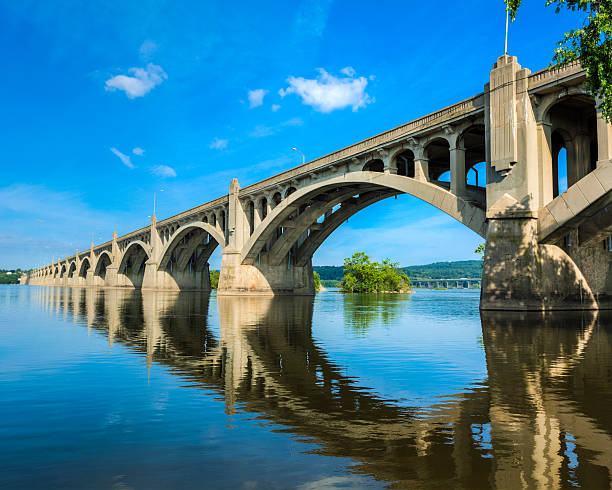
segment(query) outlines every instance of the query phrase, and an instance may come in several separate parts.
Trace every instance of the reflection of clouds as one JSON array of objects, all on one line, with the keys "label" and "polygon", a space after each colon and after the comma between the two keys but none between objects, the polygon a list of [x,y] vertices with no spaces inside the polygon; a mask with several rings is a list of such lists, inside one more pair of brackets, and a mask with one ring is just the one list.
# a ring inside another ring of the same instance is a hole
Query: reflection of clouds
[{"label": "reflection of clouds", "polygon": [[163,412],[167,410],[169,397],[167,392],[162,392],[164,393],[158,393],[157,397],[153,400],[151,405],[153,409],[157,411],[158,412]]},{"label": "reflection of clouds", "polygon": [[363,488],[364,484],[364,480],[355,478],[336,476],[331,477],[323,477],[320,479],[305,483],[296,487],[298,490],[316,490],[342,488]]},{"label": "reflection of clouds", "polygon": [[116,412],[111,412],[106,415],[106,416],[104,420],[104,425],[107,426],[112,426],[121,424],[122,420],[122,418],[120,414]]}]

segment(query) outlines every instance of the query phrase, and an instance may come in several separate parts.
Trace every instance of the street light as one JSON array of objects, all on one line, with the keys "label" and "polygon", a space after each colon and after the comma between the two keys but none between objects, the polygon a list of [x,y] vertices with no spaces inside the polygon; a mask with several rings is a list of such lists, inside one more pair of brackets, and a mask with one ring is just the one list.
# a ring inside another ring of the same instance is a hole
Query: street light
[{"label": "street light", "polygon": [[164,190],[157,190],[159,191],[154,191],[153,208],[153,215],[155,215],[156,211],[156,192],[164,192]]},{"label": "street light", "polygon": [[298,152],[302,157],[302,164],[305,164],[305,157],[302,151],[295,147],[291,150]]}]

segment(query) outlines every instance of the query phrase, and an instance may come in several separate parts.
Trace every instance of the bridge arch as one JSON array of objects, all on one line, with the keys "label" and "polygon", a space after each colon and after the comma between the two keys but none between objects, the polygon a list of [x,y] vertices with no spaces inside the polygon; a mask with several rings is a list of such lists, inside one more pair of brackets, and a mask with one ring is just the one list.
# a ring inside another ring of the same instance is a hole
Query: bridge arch
[{"label": "bridge arch", "polygon": [[365,171],[376,172],[380,173],[384,172],[384,163],[382,159],[376,158],[375,159],[371,159],[365,163],[362,170]]},{"label": "bridge arch", "polygon": [[123,252],[117,270],[119,286],[124,286],[141,287],[144,276],[145,263],[151,256],[151,249],[149,245],[140,240],[135,240],[130,242]]},{"label": "bridge arch", "polygon": [[486,144],[485,127],[483,123],[475,123],[467,126],[460,132],[457,141],[457,147],[461,149],[464,153],[464,168],[465,184],[467,185],[470,175],[470,170],[475,178],[475,186],[479,186],[479,175],[482,171],[485,176],[485,185],[482,187],[486,187]]},{"label": "bridge arch", "polygon": [[79,278],[81,278],[85,279],[87,276],[87,272],[91,267],[91,265],[89,257],[84,257],[81,262],[80,267],[78,272]]},{"label": "bridge arch", "polygon": [[196,237],[191,237],[190,244],[185,244],[187,248],[180,254],[183,255],[191,249],[191,254],[186,258],[187,262],[191,256],[196,250],[197,247],[205,237],[206,233],[214,239],[214,242],[224,248],[226,244],[223,234],[216,228],[207,223],[199,221],[187,224],[180,227],[170,236],[165,247],[160,255],[161,257],[158,267],[160,270],[168,267],[173,260],[173,253],[179,244],[188,234],[200,231],[200,240],[198,241]]},{"label": "bridge arch", "polygon": [[162,287],[168,289],[183,289],[210,290],[210,284],[208,260],[218,246],[225,247],[226,243],[223,233],[219,229],[201,221],[197,221],[179,227],[168,240],[166,245],[161,253],[157,269],[160,274]]},{"label": "bridge arch", "polygon": [[[300,189],[279,204],[260,224],[244,246],[241,259],[243,264],[253,264],[260,259],[260,254],[266,246],[269,263],[278,266],[287,256],[293,254],[294,261],[303,263],[308,261],[319,246],[341,223],[360,210],[378,201],[399,193],[409,194],[431,204],[456,219],[481,236],[485,237],[485,221],[484,202],[479,206],[471,202],[479,200],[480,196],[471,196],[469,201],[455,195],[438,185],[409,178],[400,175],[375,172],[354,172],[322,182],[316,183]],[[325,216],[323,222],[319,221],[320,216]],[[301,213],[295,211],[302,209]]]},{"label": "bridge arch", "polygon": [[445,178],[448,174],[448,182],[450,182],[450,142],[444,137],[439,136],[428,141],[424,147],[424,152],[428,162],[429,181],[438,181],[442,177],[443,181],[447,181]]},{"label": "bridge arch", "polygon": [[71,261],[68,270],[68,275],[67,273],[68,278],[72,279],[77,269],[76,261]]},{"label": "bridge arch", "polygon": [[403,148],[398,150],[391,156],[391,160],[394,164],[394,169],[396,174],[399,175],[414,178],[415,176],[415,154],[413,150],[409,148]]},{"label": "bridge arch", "polygon": [[108,251],[104,250],[98,256],[95,263],[94,270],[94,278],[99,278],[103,281],[105,281],[106,277],[107,268],[112,265],[113,261],[112,255]]},{"label": "bridge arch", "polygon": [[545,144],[546,148],[542,148],[543,155],[548,158],[543,164],[544,185],[543,202],[545,204],[566,190],[596,168],[598,156],[597,123],[596,105],[594,100],[580,90],[574,90],[562,97],[546,97],[542,102],[540,109],[541,121],[546,139]]}]

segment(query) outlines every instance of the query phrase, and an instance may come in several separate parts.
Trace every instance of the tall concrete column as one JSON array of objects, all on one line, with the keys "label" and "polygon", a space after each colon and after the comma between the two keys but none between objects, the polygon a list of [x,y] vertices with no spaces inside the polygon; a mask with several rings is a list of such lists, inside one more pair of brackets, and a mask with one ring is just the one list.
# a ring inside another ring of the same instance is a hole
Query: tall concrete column
[{"label": "tall concrete column", "polygon": [[69,265],[68,256],[66,253],[64,264],[65,270],[64,274],[62,278],[62,286],[67,286],[68,284],[68,271]]},{"label": "tall concrete column", "polygon": [[258,227],[262,220],[261,198],[254,200],[254,221],[253,225],[254,231]]},{"label": "tall concrete column", "polygon": [[79,255],[79,251],[77,248],[75,256],[75,262],[76,268],[73,274],[73,276],[70,280],[71,285],[75,286],[79,286],[79,273],[81,264],[81,260]]},{"label": "tall concrete column", "polygon": [[262,294],[266,295],[285,294],[309,295],[314,294],[314,283],[311,263],[301,267],[286,263],[276,266],[269,265],[266,254],[262,254],[259,261],[251,266],[242,263],[242,249],[246,241],[240,232],[246,219],[244,211],[238,199],[239,187],[237,179],[233,179],[230,186],[229,201],[229,237],[228,244],[222,252],[222,262],[218,290],[218,295]]},{"label": "tall concrete column", "polygon": [[273,193],[270,193],[266,195],[266,216],[270,214],[272,211]]},{"label": "tall concrete column", "polygon": [[553,173],[552,150],[552,127],[550,123],[542,121],[538,121],[537,126],[537,138],[540,188],[538,206],[541,207],[549,203],[554,197]]},{"label": "tall concrete column", "polygon": [[388,155],[383,158],[383,165],[384,165],[383,169],[384,173],[397,174],[398,170],[395,156],[391,155]]},{"label": "tall concrete column", "polygon": [[108,267],[107,265],[105,280],[105,286],[110,287],[114,287],[118,285],[118,275],[119,257],[120,253],[117,241],[117,232],[113,231],[111,246],[112,263]]},{"label": "tall concrete column", "polygon": [[612,124],[608,123],[603,116],[603,114],[598,109],[597,114],[597,132],[598,154],[598,159],[597,166],[612,159]]},{"label": "tall concrete column", "polygon": [[451,192],[459,197],[464,197],[466,193],[466,174],[465,151],[462,147],[456,146],[450,149],[450,170]]},{"label": "tall concrete column", "polygon": [[224,231],[221,225],[221,212],[216,210],[214,211],[215,227],[215,228],[221,232],[222,233],[224,233]]},{"label": "tall concrete column", "polygon": [[162,241],[157,228],[157,219],[154,213],[151,218],[150,233],[150,239],[151,253],[149,258],[145,263],[145,268],[141,287],[143,290],[150,289],[156,289],[158,282],[158,270],[157,270],[163,249]]},{"label": "tall concrete column", "polygon": [[415,179],[420,181],[425,182],[429,181],[429,162],[428,158],[424,155],[424,148],[420,147],[413,148],[415,171]]},{"label": "tall concrete column", "polygon": [[[591,150],[590,146],[591,142],[590,137],[587,133],[578,133],[574,139],[574,151],[573,151],[576,164],[575,166],[575,174],[574,176],[575,180],[571,181],[568,178],[568,187],[569,187],[588,174],[591,170]],[[568,175],[570,169],[568,164]]]},{"label": "tall concrete column", "polygon": [[240,186],[237,179],[233,178],[230,184],[227,219],[228,241],[228,247],[234,250],[238,250],[242,247],[244,239],[244,228],[245,214],[239,199]]},{"label": "tall concrete column", "polygon": [[489,101],[491,141],[491,169],[487,184],[487,240],[484,254],[480,309],[521,310],[571,309],[586,309],[595,307],[596,302],[589,286],[578,266],[563,249],[554,245],[540,245],[538,234],[538,211],[544,200],[551,197],[549,170],[550,161],[543,154],[550,154],[550,128],[536,124],[533,106],[527,91],[529,70],[522,69],[514,57],[501,56],[495,65],[490,77]]}]

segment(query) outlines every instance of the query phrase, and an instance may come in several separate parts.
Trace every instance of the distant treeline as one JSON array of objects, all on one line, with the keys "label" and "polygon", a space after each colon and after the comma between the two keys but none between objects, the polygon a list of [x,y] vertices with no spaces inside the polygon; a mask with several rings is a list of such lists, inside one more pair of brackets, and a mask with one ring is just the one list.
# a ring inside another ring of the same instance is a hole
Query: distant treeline
[{"label": "distant treeline", "polygon": [[[400,269],[411,279],[429,279],[480,278],[482,273],[482,260],[468,260],[466,261],[440,262],[424,265],[404,267]],[[343,266],[313,266],[313,270],[319,273],[323,285],[326,286],[326,281],[341,281],[343,277]]]},{"label": "distant treeline", "polygon": [[21,269],[13,270],[8,270],[0,269],[0,284],[19,284],[19,279],[22,273]]}]

